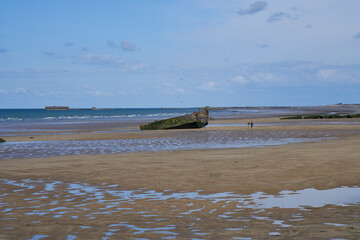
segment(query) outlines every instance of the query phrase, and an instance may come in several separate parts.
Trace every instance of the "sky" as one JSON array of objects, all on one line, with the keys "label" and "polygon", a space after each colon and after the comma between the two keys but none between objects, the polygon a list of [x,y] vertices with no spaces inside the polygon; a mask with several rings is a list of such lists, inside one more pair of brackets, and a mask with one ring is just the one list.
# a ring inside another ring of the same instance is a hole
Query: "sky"
[{"label": "sky", "polygon": [[342,103],[360,103],[360,0],[267,0],[261,1],[239,0],[153,0],[70,0],[53,1],[43,0],[0,0],[0,108],[41,108],[49,106],[138,108],[149,107],[245,106],[303,106]]}]

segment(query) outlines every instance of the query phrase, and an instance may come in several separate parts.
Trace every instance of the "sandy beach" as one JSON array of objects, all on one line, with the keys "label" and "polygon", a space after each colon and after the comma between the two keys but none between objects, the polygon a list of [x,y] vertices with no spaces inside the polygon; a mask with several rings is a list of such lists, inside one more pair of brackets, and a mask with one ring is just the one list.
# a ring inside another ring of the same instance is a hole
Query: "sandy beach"
[{"label": "sandy beach", "polygon": [[[305,138],[315,133],[319,135],[326,133],[325,137],[320,140],[257,147],[200,149],[119,153],[88,155],[73,155],[8,159],[2,159],[0,170],[1,224],[0,239],[183,239],[360,239],[360,192],[352,193],[352,202],[332,202],[333,197],[326,197],[323,204],[307,203],[309,196],[301,195],[301,191],[316,190],[320,195],[328,190],[334,189],[340,191],[350,189],[356,191],[360,185],[360,124],[358,119],[318,120],[286,120],[273,117],[256,119],[253,130],[246,125],[249,119],[224,119],[211,122],[208,127],[196,130],[141,131],[134,127],[120,128],[105,132],[98,131],[54,132],[9,136],[5,138],[8,142],[39,141],[71,141],[119,139],[160,139],[179,135],[190,136],[195,133],[214,132],[219,131],[228,134],[246,134],[251,137],[266,136],[274,137],[285,132]],[[290,197],[299,194],[301,203],[295,207],[277,205],[275,195]],[[263,198],[275,200],[268,207],[260,204]]]}]

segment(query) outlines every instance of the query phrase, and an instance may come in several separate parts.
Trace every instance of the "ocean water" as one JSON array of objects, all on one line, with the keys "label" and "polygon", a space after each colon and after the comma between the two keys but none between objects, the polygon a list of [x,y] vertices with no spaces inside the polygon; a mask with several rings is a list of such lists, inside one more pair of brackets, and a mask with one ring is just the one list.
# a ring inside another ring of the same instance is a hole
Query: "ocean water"
[{"label": "ocean water", "polygon": [[87,120],[95,120],[118,119],[147,119],[168,118],[190,113],[199,110],[196,108],[170,109],[151,108],[124,108],[120,109],[92,110],[88,109],[68,110],[47,111],[44,109],[0,109],[0,122],[19,121],[50,121]]}]

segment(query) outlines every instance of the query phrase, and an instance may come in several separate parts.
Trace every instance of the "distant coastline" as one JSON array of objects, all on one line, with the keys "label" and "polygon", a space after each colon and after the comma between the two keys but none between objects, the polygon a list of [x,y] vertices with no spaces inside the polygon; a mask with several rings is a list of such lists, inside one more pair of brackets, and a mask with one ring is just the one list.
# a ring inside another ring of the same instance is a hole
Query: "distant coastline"
[{"label": "distant coastline", "polygon": [[49,111],[50,110],[70,110],[69,106],[47,106],[46,105],[45,110]]},{"label": "distant coastline", "polygon": [[60,111],[58,110],[62,111],[75,110],[115,110],[115,108],[98,108],[94,107],[90,108],[71,108],[68,106],[47,106],[46,105],[45,110],[50,111]]}]

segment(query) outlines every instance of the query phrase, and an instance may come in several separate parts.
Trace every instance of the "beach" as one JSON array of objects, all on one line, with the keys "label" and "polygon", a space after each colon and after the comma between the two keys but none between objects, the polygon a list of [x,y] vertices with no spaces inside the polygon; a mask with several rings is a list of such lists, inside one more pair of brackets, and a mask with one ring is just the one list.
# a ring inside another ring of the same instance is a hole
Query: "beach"
[{"label": "beach", "polygon": [[[139,131],[137,125],[101,122],[96,125],[84,123],[69,124],[62,128],[20,132],[4,137],[10,147],[2,151],[0,174],[0,209],[1,223],[0,239],[290,239],[358,239],[360,235],[360,160],[360,119],[348,119],[281,120],[275,113],[266,115],[247,115],[217,118],[205,128],[185,130]],[[255,122],[252,130],[247,124],[251,119]]]}]

